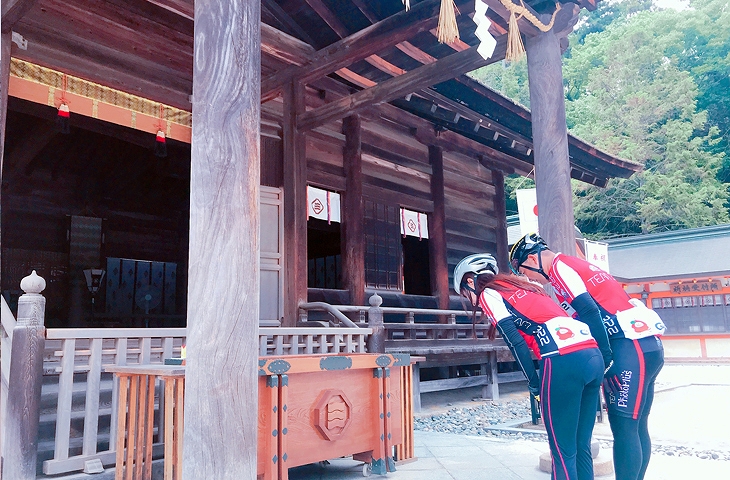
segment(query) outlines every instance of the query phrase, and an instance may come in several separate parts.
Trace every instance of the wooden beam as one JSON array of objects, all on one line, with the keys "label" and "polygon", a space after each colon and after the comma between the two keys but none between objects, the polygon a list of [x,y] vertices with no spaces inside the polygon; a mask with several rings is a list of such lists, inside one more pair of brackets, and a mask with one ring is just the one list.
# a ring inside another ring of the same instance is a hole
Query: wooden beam
[{"label": "wooden beam", "polygon": [[260,2],[243,0],[196,0],[193,127],[191,151],[190,216],[187,358],[185,396],[185,421],[182,462],[183,478],[209,478],[253,480],[257,477],[258,374],[259,270],[259,180],[260,174],[259,131],[260,103],[254,92],[260,91]]},{"label": "wooden beam", "polygon": [[345,136],[345,145],[343,151],[343,159],[346,185],[344,196],[342,221],[343,233],[343,274],[344,287],[350,291],[350,305],[365,305],[365,269],[364,218],[362,194],[363,188],[362,157],[362,139],[361,119],[357,114],[343,118],[343,132]]},{"label": "wooden beam", "polygon": [[[447,258],[447,248],[445,218],[445,202],[443,154],[442,148],[437,146],[429,146],[429,160],[432,168],[431,183],[431,194],[433,202],[433,211],[429,219],[429,247],[431,284],[432,294],[436,297],[439,309],[448,309],[449,301],[449,276]],[[445,323],[447,319],[444,315],[439,317],[440,323]]]},{"label": "wooden beam", "polygon": [[348,36],[348,30],[336,15],[320,0],[305,0],[305,1],[339,37],[343,38]]},{"label": "wooden beam", "polygon": [[314,45],[314,41],[304,28],[303,28],[288,14],[278,5],[275,0],[263,0],[262,5],[266,7],[272,14],[278,20],[286,27],[288,28],[302,40],[311,46]]},{"label": "wooden beam", "polygon": [[[434,63],[420,67],[401,76],[392,78],[373,87],[356,93],[310,111],[300,114],[298,121],[299,128],[306,130],[342,117],[347,113],[353,113],[368,106],[389,101],[412,92],[449,79],[492,63],[497,60],[485,60],[476,52],[476,46],[468,50],[452,54]],[[497,44],[495,58],[500,58],[504,53],[506,46],[506,38]]]},{"label": "wooden beam", "polygon": [[432,130],[418,128],[415,134],[415,138],[420,142],[426,145],[434,145],[442,147],[444,150],[457,152],[467,156],[473,157],[477,156],[482,164],[487,168],[492,169],[499,169],[509,174],[516,172],[526,174],[531,170],[532,166],[528,163],[523,162],[511,156],[451,131],[440,131],[436,133]]},{"label": "wooden beam", "polygon": [[161,7],[185,18],[190,20],[194,20],[194,0],[147,0],[148,2]]},{"label": "wooden beam", "polygon": [[316,52],[311,58],[308,64],[300,68],[288,68],[264,80],[262,84],[262,98],[267,98],[279,90],[289,81],[293,78],[305,83],[368,57],[386,48],[412,37],[418,33],[428,30],[437,24],[440,0],[427,0],[416,5],[408,12],[402,11]]},{"label": "wooden beam", "polygon": [[[81,52],[75,51],[72,43],[64,44],[54,44],[51,38],[46,33],[36,31],[30,32],[26,26],[25,30],[29,37],[38,40],[32,42],[33,48],[26,51],[18,50],[15,57],[44,66],[100,84],[189,111],[191,107],[189,96],[192,90],[191,81],[178,78],[179,82],[173,82],[173,75],[159,73],[155,78],[145,77],[140,69],[126,68],[126,65],[111,61],[104,62],[100,58],[106,57],[100,53],[98,57],[95,52]],[[150,69],[150,74],[156,70]]]},{"label": "wooden beam", "polygon": [[286,251],[290,253],[286,259],[284,278],[284,318],[281,326],[295,327],[298,319],[298,304],[307,301],[307,220],[308,216],[307,191],[306,139],[304,133],[297,127],[296,120],[299,113],[305,110],[305,87],[301,82],[293,81],[284,89],[284,116],[282,124],[284,175],[283,186],[286,193],[284,197],[284,239]]},{"label": "wooden beam", "polygon": [[537,190],[537,202],[539,206],[538,220],[540,232],[552,249],[571,255],[575,255],[574,220],[571,182],[571,167],[569,158],[567,126],[566,122],[560,45],[558,36],[554,32],[550,31],[527,39],[525,43],[527,55],[534,151],[535,179]]},{"label": "wooden beam", "polygon": [[315,52],[314,48],[306,43],[266,24],[261,23],[261,46],[262,52],[272,56],[291,65],[301,66],[309,62],[311,57]]},{"label": "wooden beam", "polygon": [[[486,0],[489,9],[493,11],[503,19],[507,25],[510,17],[510,13],[500,0]],[[531,37],[536,35],[541,31],[530,22],[530,21],[523,17],[518,18],[518,24],[520,33],[526,37]],[[539,18],[540,14],[534,11],[528,4],[523,2],[519,5],[522,5],[535,16]]]},{"label": "wooden beam", "polygon": [[1,32],[10,32],[15,25],[25,14],[28,11],[33,7],[37,0],[3,0],[1,9],[0,28]]},{"label": "wooden beam", "polygon": [[432,89],[425,89],[417,92],[417,94],[429,99],[445,108],[460,114],[464,118],[471,120],[479,124],[481,128],[486,128],[499,133],[509,138],[517,140],[524,145],[528,146],[532,146],[532,139],[502,125],[494,120],[479,113],[466,106],[459,103],[439,93]]}]

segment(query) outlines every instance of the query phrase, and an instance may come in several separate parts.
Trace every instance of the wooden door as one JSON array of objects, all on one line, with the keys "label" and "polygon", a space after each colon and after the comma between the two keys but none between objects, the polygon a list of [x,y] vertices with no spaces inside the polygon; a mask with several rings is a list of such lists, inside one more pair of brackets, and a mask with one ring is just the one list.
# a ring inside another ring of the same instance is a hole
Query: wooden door
[{"label": "wooden door", "polygon": [[260,326],[280,326],[283,315],[283,274],[284,260],[283,256],[284,246],[283,223],[283,190],[279,188],[260,186]]}]

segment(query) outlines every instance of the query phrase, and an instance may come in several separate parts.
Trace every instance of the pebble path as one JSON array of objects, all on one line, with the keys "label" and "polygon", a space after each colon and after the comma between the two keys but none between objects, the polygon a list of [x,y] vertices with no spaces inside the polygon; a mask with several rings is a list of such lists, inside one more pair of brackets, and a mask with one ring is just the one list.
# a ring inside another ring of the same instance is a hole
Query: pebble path
[{"label": "pebble path", "polygon": [[[444,413],[415,416],[414,427],[415,431],[437,432],[511,439],[522,439],[547,442],[545,432],[513,427],[517,425],[528,422],[531,415],[529,401],[525,399],[521,401],[510,401],[498,403],[482,402],[475,406],[453,408]],[[699,449],[678,445],[654,443],[651,450],[655,454],[680,457],[693,456],[703,459],[725,461],[730,461],[730,451],[707,449]],[[612,447],[612,440],[600,439],[601,447],[607,449]]]}]

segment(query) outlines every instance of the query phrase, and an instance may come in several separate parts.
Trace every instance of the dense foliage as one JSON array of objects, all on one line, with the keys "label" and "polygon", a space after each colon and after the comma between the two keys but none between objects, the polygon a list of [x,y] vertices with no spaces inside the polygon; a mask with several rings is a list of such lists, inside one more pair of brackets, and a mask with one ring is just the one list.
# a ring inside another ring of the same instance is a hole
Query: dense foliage
[{"label": "dense foliage", "polygon": [[[584,232],[600,238],[704,226],[728,222],[730,170],[730,2],[726,0],[691,0],[690,8],[681,11],[656,9],[648,0],[625,0],[620,2],[601,2],[597,11],[586,13],[570,38],[571,46],[565,55],[563,68],[568,126],[572,133],[610,153],[643,164],[644,170],[628,179],[613,179],[605,189],[574,183],[576,223]],[[521,103],[530,106],[525,60],[512,65],[494,65],[475,73],[477,78]],[[507,190],[519,182],[510,181]]]}]

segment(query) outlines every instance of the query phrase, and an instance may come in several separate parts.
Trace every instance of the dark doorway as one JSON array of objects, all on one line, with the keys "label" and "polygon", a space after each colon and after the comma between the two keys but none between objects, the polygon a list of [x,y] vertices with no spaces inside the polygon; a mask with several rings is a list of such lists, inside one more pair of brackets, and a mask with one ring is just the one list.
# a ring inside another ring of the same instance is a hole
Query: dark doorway
[{"label": "dark doorway", "polygon": [[404,294],[417,295],[431,295],[430,267],[429,254],[429,244],[428,239],[421,239],[411,236],[402,237]]},{"label": "dark doorway", "polygon": [[341,272],[342,268],[340,224],[335,222],[329,223],[321,219],[309,218],[308,223],[307,237],[308,249],[308,288],[342,289],[342,277]]}]

